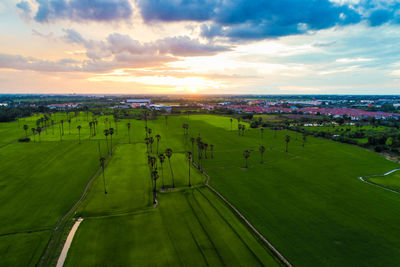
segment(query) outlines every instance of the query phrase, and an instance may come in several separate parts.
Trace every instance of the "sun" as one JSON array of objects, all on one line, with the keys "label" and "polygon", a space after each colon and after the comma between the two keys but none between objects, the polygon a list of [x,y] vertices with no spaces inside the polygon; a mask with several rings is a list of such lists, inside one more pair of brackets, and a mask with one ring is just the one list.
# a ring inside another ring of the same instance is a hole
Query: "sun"
[{"label": "sun", "polygon": [[193,93],[197,93],[197,89],[193,88],[192,88],[189,90]]}]

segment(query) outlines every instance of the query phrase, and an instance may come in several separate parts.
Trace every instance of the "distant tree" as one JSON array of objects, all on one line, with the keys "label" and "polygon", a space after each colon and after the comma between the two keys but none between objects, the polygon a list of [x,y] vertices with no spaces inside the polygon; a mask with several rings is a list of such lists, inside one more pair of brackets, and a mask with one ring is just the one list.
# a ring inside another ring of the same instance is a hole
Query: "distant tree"
[{"label": "distant tree", "polygon": [[264,128],[260,128],[261,132],[261,143],[263,143],[263,138]]},{"label": "distant tree", "polygon": [[159,142],[161,138],[162,137],[158,134],[154,137],[156,137],[157,145],[157,155],[159,152]]},{"label": "distant tree", "polygon": [[34,137],[34,143],[35,141],[35,136],[36,128],[31,128],[33,137]]},{"label": "distant tree", "polygon": [[29,128],[29,126],[28,125],[24,125],[23,128],[25,132],[26,136],[27,138],[28,136],[28,132],[27,132]]},{"label": "distant tree", "polygon": [[153,204],[156,204],[157,202],[157,189],[156,182],[159,177],[157,170],[157,168],[155,168],[152,172],[152,178],[154,182],[153,197]]},{"label": "distant tree", "polygon": [[192,137],[191,137],[190,141],[191,139],[192,149],[192,156],[194,153],[194,147],[195,139],[196,138]]},{"label": "distant tree", "polygon": [[80,135],[81,126],[79,125],[77,126],[78,132],[79,144],[81,144]]},{"label": "distant tree", "polygon": [[288,135],[285,136],[286,148],[286,152],[288,152],[288,144],[290,141],[290,136]]},{"label": "distant tree", "polygon": [[152,136],[150,137],[149,138],[150,152],[151,153],[153,153],[152,148],[152,146],[154,142],[154,138]]},{"label": "distant tree", "polygon": [[191,187],[190,172],[191,165],[192,161],[192,154],[191,152],[187,152],[188,162],[189,163],[188,170],[189,181],[188,186]]},{"label": "distant tree", "polygon": [[62,120],[60,121],[62,130],[62,135],[64,135],[64,131],[63,126],[64,121]]},{"label": "distant tree", "polygon": [[105,159],[104,157],[100,157],[100,164],[102,169],[103,177],[104,193],[107,194],[106,186],[105,175],[105,170],[104,172],[105,166]]},{"label": "distant tree", "polygon": [[265,148],[262,144],[259,148],[259,150],[261,154],[261,162],[259,163],[263,164],[264,163],[263,160],[263,155],[265,151]]},{"label": "distant tree", "polygon": [[171,148],[167,148],[165,152],[165,153],[168,158],[168,160],[170,168],[171,174],[173,185],[172,187],[175,188],[174,179],[173,171],[172,168],[171,164],[170,159],[172,155],[172,153],[173,153]]},{"label": "distant tree", "polygon": [[109,128],[110,142],[111,140],[110,154],[112,155],[113,148],[112,141],[112,137],[114,133],[114,129],[113,128]]},{"label": "distant tree", "polygon": [[107,151],[109,154],[108,140],[109,131],[110,130],[106,129],[104,131],[105,138],[106,138]]},{"label": "distant tree", "polygon": [[307,138],[306,134],[303,134],[302,137],[302,142],[303,140],[302,144],[303,149],[304,148]]},{"label": "distant tree", "polygon": [[130,143],[130,132],[131,124],[129,121],[127,124],[128,131],[128,135],[129,145]]},{"label": "distant tree", "polygon": [[39,142],[41,142],[41,136],[42,128],[41,127],[37,127],[37,129],[36,130],[39,136]]},{"label": "distant tree", "polygon": [[248,159],[250,156],[250,150],[245,150],[243,153],[243,155],[245,159],[246,164],[245,167],[247,170],[248,166]]},{"label": "distant tree", "polygon": [[163,164],[165,160],[165,155],[162,153],[158,155],[160,163],[162,175],[162,186],[163,190],[165,188],[164,181],[163,165]]}]

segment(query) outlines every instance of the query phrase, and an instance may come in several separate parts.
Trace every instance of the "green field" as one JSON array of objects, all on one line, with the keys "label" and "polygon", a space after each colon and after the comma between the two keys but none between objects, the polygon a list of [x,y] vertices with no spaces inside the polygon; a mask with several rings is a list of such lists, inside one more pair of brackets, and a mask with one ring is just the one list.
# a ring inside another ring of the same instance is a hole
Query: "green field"
[{"label": "green field", "polygon": [[396,191],[400,193],[400,173],[397,171],[388,175],[384,175],[375,177],[368,177],[367,180],[374,183],[382,186]]},{"label": "green field", "polygon": [[[96,136],[91,136],[85,113],[71,120],[71,134],[69,124],[65,124],[61,143],[59,131],[53,135],[51,127],[41,134],[41,143],[36,135],[35,142],[9,144],[0,149],[0,156],[7,159],[1,164],[0,195],[0,234],[21,233],[13,235],[0,235],[0,252],[8,266],[36,264],[55,224],[80,197],[87,183],[98,169],[98,144],[100,140],[101,152],[105,156],[107,149],[103,130],[111,126],[119,131],[113,135],[114,152],[105,169],[105,182],[108,194],[104,194],[104,182],[101,175],[96,177],[85,199],[76,211],[75,217],[83,216],[84,220],[77,232],[66,260],[68,266],[124,266],[128,265],[151,266],[180,265],[243,266],[272,265],[279,264],[268,250],[220,199],[204,186],[205,176],[191,166],[192,189],[188,187],[188,161],[184,152],[193,150],[194,160],[199,164],[197,144],[192,145],[190,138],[201,137],[203,142],[214,145],[214,152],[207,150],[208,158],[202,160],[202,165],[211,178],[210,184],[234,205],[293,265],[306,266],[396,266],[400,260],[400,230],[399,195],[360,181],[358,177],[385,173],[399,166],[370,150],[309,136],[303,148],[301,135],[286,130],[272,131],[265,129],[262,136],[260,129],[252,129],[247,125],[244,137],[237,133],[237,120],[233,120],[233,132],[229,117],[206,115],[162,116],[147,122],[153,136],[160,134],[159,152],[172,147],[171,165],[177,189],[171,191],[172,177],[167,160],[163,165],[163,180],[159,163],[160,176],[156,187],[161,190],[162,180],[167,191],[158,191],[158,205],[155,209],[152,204],[152,183],[146,153],[144,121],[120,120],[117,126],[110,116],[100,118]],[[386,176],[367,178],[372,182],[397,190],[400,186],[398,174],[394,173]],[[16,122],[1,127],[11,129],[0,132],[2,136],[9,131],[18,138],[24,135],[23,129],[15,128]],[[250,150],[249,169],[245,168],[244,150]],[[266,148],[262,165],[259,147],[262,143]],[[288,146],[289,152],[285,152],[285,135],[292,137]],[[189,136],[184,135],[183,123],[189,124]],[[76,126],[82,124],[80,145],[77,133]],[[129,139],[126,125],[129,121],[132,125]],[[157,151],[157,142],[153,143],[153,152]],[[26,233],[33,230],[44,230],[40,232]]]}]

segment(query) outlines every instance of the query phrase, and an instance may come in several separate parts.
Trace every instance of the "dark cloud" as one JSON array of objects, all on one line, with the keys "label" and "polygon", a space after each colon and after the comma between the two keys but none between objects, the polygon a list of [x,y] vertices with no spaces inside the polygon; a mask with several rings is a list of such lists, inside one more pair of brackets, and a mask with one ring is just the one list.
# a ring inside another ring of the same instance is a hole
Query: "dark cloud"
[{"label": "dark cloud", "polygon": [[211,39],[215,37],[225,37],[232,40],[265,39],[304,33],[317,30],[326,29],[336,26],[342,26],[358,23],[363,20],[367,20],[371,26],[377,26],[387,23],[400,23],[399,5],[398,1],[369,0],[361,1],[357,4],[341,4],[326,0],[225,0],[215,1],[199,0],[195,1],[181,0],[138,0],[138,4],[142,17],[146,22],[157,21],[185,21],[208,22],[201,27],[203,37]]},{"label": "dark cloud", "polygon": [[[130,4],[129,0],[35,0],[38,4],[38,9],[34,16],[34,20],[41,23],[50,22],[62,19],[67,19],[77,21],[116,21],[129,19],[133,12],[133,10]],[[24,1],[17,4],[17,7],[21,9],[25,12],[30,7],[28,3]]]}]

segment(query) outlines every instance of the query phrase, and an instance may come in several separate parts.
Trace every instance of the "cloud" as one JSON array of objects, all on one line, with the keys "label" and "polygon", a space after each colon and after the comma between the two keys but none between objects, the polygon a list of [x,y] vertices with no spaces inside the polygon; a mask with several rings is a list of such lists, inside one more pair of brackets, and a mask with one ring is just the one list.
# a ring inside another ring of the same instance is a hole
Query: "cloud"
[{"label": "cloud", "polygon": [[228,46],[223,46],[210,43],[202,43],[196,39],[192,39],[186,36],[170,37],[153,41],[155,42],[142,43],[137,40],[133,39],[128,35],[117,33],[110,34],[104,41],[85,40],[80,33],[72,29],[64,29],[65,35],[61,38],[65,41],[71,43],[80,44],[86,47],[88,57],[94,59],[99,59],[113,55],[125,54],[140,55],[171,55],[177,57],[202,56],[207,56],[214,55],[220,52],[228,51],[232,48]]},{"label": "cloud", "polygon": [[25,1],[22,1],[16,4],[16,5],[22,13],[22,17],[26,19],[28,19],[31,15],[31,11],[32,13],[31,7],[29,3]]},{"label": "cloud", "polygon": [[[48,23],[63,19],[75,21],[101,21],[105,22],[114,21],[126,20],[130,19],[133,13],[133,10],[129,0],[36,0],[38,7],[36,14],[34,14],[33,19],[40,23]],[[26,1],[22,1],[15,5],[25,13],[30,13],[30,6]]]},{"label": "cloud", "polygon": [[268,39],[291,35],[301,34],[324,29],[328,29],[337,26],[344,26],[358,23],[362,21],[367,21],[371,27],[379,26],[385,23],[400,24],[399,4],[397,0],[386,1],[382,0],[274,0],[218,0],[214,1],[202,0],[193,1],[179,0],[138,0],[138,7],[145,22],[150,23],[154,21],[166,22],[179,21],[195,21],[204,23],[201,27],[202,36],[210,39],[218,37],[227,38],[234,41]]}]

